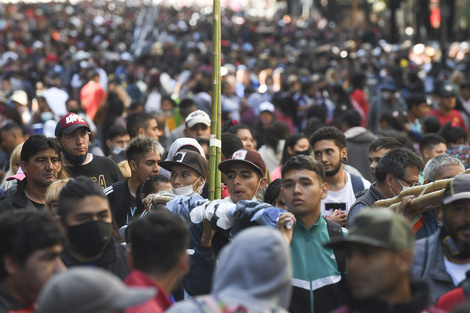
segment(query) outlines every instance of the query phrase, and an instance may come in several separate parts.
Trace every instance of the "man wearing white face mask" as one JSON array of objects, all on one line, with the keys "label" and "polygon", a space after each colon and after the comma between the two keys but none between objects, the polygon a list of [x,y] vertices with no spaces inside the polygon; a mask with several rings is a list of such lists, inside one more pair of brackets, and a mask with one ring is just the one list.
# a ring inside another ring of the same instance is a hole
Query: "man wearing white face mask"
[{"label": "man wearing white face mask", "polygon": [[164,161],[160,163],[161,167],[171,172],[170,183],[171,181],[171,194],[190,196],[195,193],[201,194],[208,174],[208,164],[206,159],[197,152],[183,149],[177,152],[171,161]]},{"label": "man wearing white face mask", "polygon": [[135,213],[137,208],[136,199],[136,193],[138,186],[142,184],[149,177],[159,174],[160,170],[158,163],[161,159],[160,155],[163,149],[158,142],[148,137],[142,136],[138,136],[131,140],[126,151],[126,156],[128,160],[131,171],[131,178],[113,184],[103,191],[108,198],[115,222],[120,227],[128,224]]},{"label": "man wearing white face mask", "polygon": [[354,204],[350,208],[347,220],[347,226],[351,225],[357,213],[364,209],[372,207],[376,201],[395,197],[402,191],[414,186],[419,185],[419,172],[423,170],[424,166],[423,162],[414,152],[407,148],[401,147],[392,150],[385,154],[380,160],[375,169],[376,182],[365,194],[358,198]]},{"label": "man wearing white face mask", "polygon": [[397,89],[395,85],[391,83],[386,83],[378,87],[379,93],[371,102],[371,106],[366,125],[365,127],[374,133],[376,133],[378,129],[378,122],[379,118],[382,113],[390,113],[396,111],[404,114],[407,110],[407,105],[403,98],[395,96]]}]

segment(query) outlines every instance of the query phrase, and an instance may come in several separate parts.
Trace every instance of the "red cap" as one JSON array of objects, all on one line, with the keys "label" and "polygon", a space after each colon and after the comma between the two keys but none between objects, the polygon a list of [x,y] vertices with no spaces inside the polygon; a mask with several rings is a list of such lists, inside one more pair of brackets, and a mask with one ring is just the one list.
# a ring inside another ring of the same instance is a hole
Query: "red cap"
[{"label": "red cap", "polygon": [[223,173],[227,173],[229,169],[232,165],[236,163],[240,164],[241,163],[249,165],[259,172],[263,178],[265,177],[266,171],[266,166],[264,161],[261,156],[258,152],[251,150],[241,149],[234,152],[230,159],[221,162],[218,166],[219,170]]},{"label": "red cap", "polygon": [[80,127],[85,127],[90,131],[89,127],[85,120],[81,117],[78,115],[74,113],[68,113],[61,118],[57,124],[55,130],[55,136],[58,137],[63,133],[68,134],[72,133],[75,130]]}]

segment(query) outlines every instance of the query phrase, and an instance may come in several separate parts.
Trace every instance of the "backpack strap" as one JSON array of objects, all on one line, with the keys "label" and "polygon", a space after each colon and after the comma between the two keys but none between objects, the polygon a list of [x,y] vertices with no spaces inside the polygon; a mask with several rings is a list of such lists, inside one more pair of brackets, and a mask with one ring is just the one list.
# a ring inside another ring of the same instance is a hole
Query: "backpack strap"
[{"label": "backpack strap", "polygon": [[[329,236],[331,241],[338,240],[344,238],[344,234],[340,225],[331,221],[327,219],[324,220],[326,220]],[[339,250],[337,248],[333,248],[334,254],[336,259],[337,265],[342,277],[344,277],[346,273],[346,255],[345,251]]]},{"label": "backpack strap", "polygon": [[[352,187],[355,195],[359,193],[360,192],[364,191],[365,188],[362,180],[360,177],[350,173]],[[356,197],[357,199],[357,196]]]}]

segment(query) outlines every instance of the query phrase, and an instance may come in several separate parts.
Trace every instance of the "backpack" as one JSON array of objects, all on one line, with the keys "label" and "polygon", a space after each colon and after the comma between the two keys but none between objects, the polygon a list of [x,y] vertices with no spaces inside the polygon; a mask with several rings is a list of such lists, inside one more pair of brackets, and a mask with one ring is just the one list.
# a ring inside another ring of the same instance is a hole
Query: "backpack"
[{"label": "backpack", "polygon": [[[233,307],[228,308],[220,297],[216,295],[207,295],[205,296],[200,296],[195,298],[194,300],[197,305],[202,312],[207,313],[249,313],[251,312],[241,305]],[[262,313],[288,313],[285,309],[279,308],[280,309],[266,310]]]},{"label": "backpack", "polygon": [[[366,189],[365,190],[364,184],[361,178],[360,177],[353,174],[350,174],[352,187],[353,188],[353,192],[356,198],[357,198],[363,194],[365,193]],[[362,194],[359,194],[360,193]]]},{"label": "backpack", "polygon": [[[325,219],[327,223],[327,226],[330,239],[332,241],[338,240],[344,238],[344,234],[340,225],[331,221],[327,219]],[[340,271],[342,279],[345,278],[346,272],[346,252],[342,250],[338,250],[337,248],[333,248],[334,253],[339,271]]]}]

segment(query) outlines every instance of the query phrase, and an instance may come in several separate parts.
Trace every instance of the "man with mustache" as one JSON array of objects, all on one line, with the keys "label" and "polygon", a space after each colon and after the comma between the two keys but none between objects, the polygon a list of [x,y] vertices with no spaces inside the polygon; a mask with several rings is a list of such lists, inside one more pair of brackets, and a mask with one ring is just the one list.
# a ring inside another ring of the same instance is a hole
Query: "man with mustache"
[{"label": "man with mustache", "polygon": [[45,205],[45,198],[46,192],[51,183],[57,179],[62,168],[60,147],[55,140],[42,135],[32,135],[24,144],[21,153],[21,167],[26,176],[24,180],[19,183],[16,191],[8,195],[4,200],[0,201],[0,214],[7,211],[19,209],[38,210],[44,209]]},{"label": "man with mustache", "polygon": [[460,174],[447,185],[443,195],[443,225],[442,229],[429,237],[417,241],[411,272],[414,276],[418,276],[426,280],[430,288],[430,298],[434,302],[445,293],[457,287],[466,278],[466,272],[470,270],[470,192],[468,188],[470,184],[470,175],[466,174]]},{"label": "man with mustache", "polygon": [[319,161],[325,169],[326,181],[329,187],[327,197],[322,200],[321,212],[321,216],[339,224],[345,228],[349,210],[356,200],[356,194],[370,187],[370,182],[358,176],[346,172],[343,168],[343,164],[347,163],[348,157],[346,143],[346,136],[337,128],[331,126],[318,129],[310,138],[310,143],[313,149],[315,159]]},{"label": "man with mustache", "polygon": [[425,282],[411,279],[409,272],[412,260],[414,239],[410,224],[405,218],[387,208],[368,210],[360,212],[350,227],[348,236],[339,240],[333,240],[325,247],[336,248],[346,252],[348,259],[347,266],[349,291],[347,304],[332,312],[335,313],[350,313],[385,312],[396,313],[401,312],[418,313],[444,313],[434,307],[430,307],[428,301],[428,289]]}]

